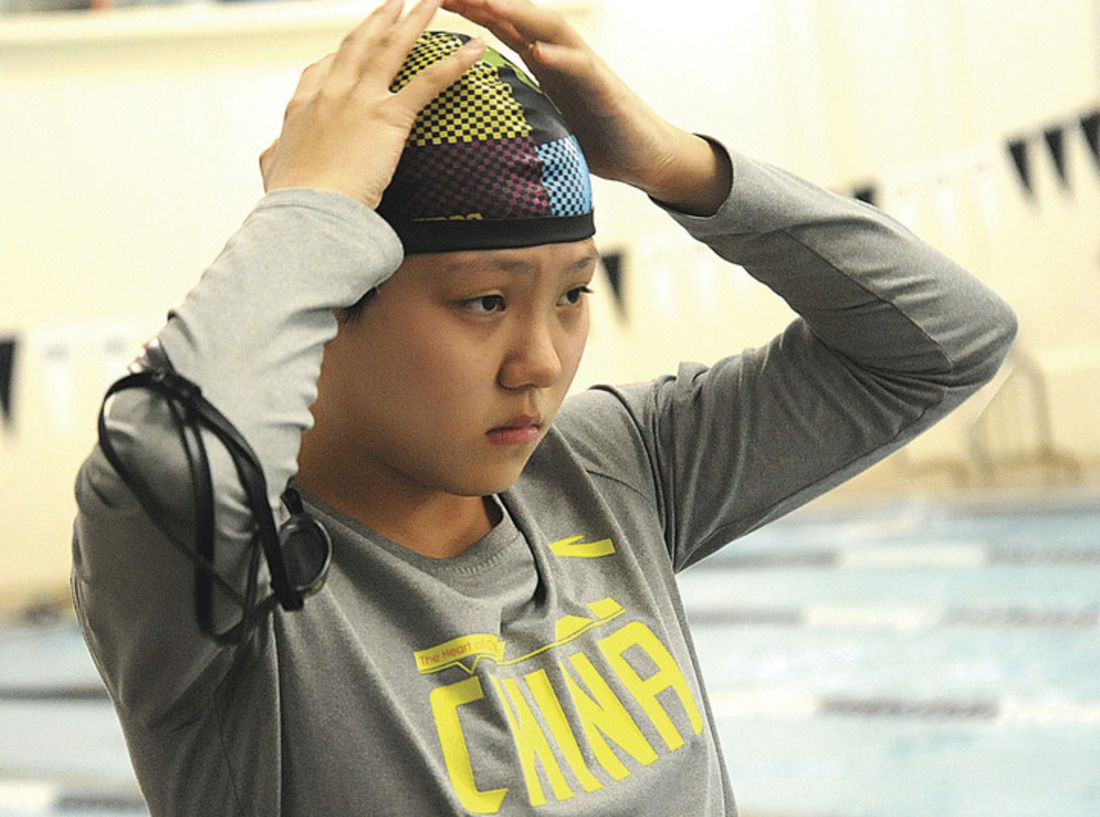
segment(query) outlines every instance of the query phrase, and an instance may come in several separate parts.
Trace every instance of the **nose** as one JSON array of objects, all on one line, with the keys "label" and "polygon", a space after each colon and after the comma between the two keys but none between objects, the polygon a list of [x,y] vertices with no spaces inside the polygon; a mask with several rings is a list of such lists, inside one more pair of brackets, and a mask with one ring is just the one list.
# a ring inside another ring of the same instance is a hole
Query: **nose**
[{"label": "nose", "polygon": [[499,384],[508,389],[539,388],[548,388],[556,383],[563,371],[562,360],[553,328],[544,321],[533,319],[518,323],[512,335],[511,341],[498,375]]}]

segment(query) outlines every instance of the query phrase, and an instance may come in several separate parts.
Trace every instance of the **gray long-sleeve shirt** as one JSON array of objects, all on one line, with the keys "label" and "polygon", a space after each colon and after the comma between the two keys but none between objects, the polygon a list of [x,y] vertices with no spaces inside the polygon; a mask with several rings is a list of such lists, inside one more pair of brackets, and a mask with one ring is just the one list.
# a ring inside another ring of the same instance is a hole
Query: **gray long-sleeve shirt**
[{"label": "gray long-sleeve shirt", "polygon": [[[625,389],[596,388],[570,398],[514,487],[498,497],[503,519],[487,536],[455,559],[437,560],[414,553],[310,496],[306,503],[332,534],[335,557],[327,586],[298,613],[273,612],[239,647],[222,647],[198,633],[192,606],[192,565],[166,543],[97,449],[78,475],[73,590],[84,634],[118,709],[139,779],[153,815],[621,815],[733,815],[735,808],[674,578],[676,571],[830,488],[904,444],[962,402],[995,372],[1016,330],[1012,312],[982,284],[871,207],[823,191],[780,171],[734,154],[734,189],[718,214],[705,218],[671,214],[690,234],[776,291],[801,316],[769,344],[705,367],[685,364],[677,374]],[[337,331],[332,309],[350,304],[400,264],[401,244],[378,215],[349,200],[315,191],[291,190],[267,195],[158,336],[163,354],[235,423],[261,457],[269,486],[282,486],[294,472],[300,436],[307,426],[324,344]],[[178,442],[163,406],[145,394],[129,393],[110,404],[109,423],[117,448],[167,500],[174,525],[187,529],[189,493]],[[238,580],[247,561],[250,521],[229,463],[215,454],[220,570]]]}]

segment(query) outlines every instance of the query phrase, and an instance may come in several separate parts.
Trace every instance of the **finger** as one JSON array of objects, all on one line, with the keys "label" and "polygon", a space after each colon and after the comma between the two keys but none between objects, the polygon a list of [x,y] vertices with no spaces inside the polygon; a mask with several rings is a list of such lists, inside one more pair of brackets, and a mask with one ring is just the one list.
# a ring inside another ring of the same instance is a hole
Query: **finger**
[{"label": "finger", "polygon": [[414,117],[421,109],[458,80],[484,53],[486,46],[484,40],[474,39],[444,59],[436,62],[416,75],[397,95]]},{"label": "finger", "polygon": [[[277,137],[259,156],[258,159],[261,177],[266,180],[268,169],[270,165],[279,141]],[[266,188],[266,181],[265,182],[265,190]]]},{"label": "finger", "polygon": [[292,100],[307,98],[316,93],[324,83],[331,69],[335,54],[330,54],[305,68],[300,76],[297,86],[292,96]]},{"label": "finger", "polygon": [[530,55],[539,65],[551,70],[585,79],[591,79],[595,64],[592,53],[587,51],[542,41],[533,44],[530,50]]},{"label": "finger", "polygon": [[443,8],[464,17],[468,20],[487,29],[499,40],[505,45],[517,53],[522,54],[529,50],[532,43],[519,33],[512,24],[492,13],[483,0],[444,0]]},{"label": "finger", "polygon": [[400,24],[401,33],[407,38],[411,38],[410,47],[424,29],[441,6],[442,0],[421,0],[405,15]]},{"label": "finger", "polygon": [[518,32],[514,26],[509,23],[490,17],[487,22],[481,24],[506,46],[519,55],[526,56],[535,43]]},{"label": "finger", "polygon": [[384,39],[400,18],[403,0],[387,0],[379,6],[344,37],[334,59],[331,75],[337,80],[349,85],[357,83],[361,77],[367,60],[375,50],[380,39]]},{"label": "finger", "polygon": [[379,76],[388,86],[401,68],[410,52],[440,7],[441,0],[420,0],[394,28],[384,47],[379,49],[374,56],[379,72]]},{"label": "finger", "polygon": [[517,33],[529,43],[540,42],[548,42],[565,46],[584,47],[584,41],[576,31],[560,13],[539,7],[527,0],[478,0],[484,11],[501,22],[511,25]]},{"label": "finger", "polygon": [[[527,0],[444,0],[444,8],[458,14],[486,28],[505,45],[521,57],[529,69],[536,74],[543,67],[561,71],[569,70],[570,65],[582,68],[589,61],[591,53],[583,39],[560,14],[539,8]],[[543,58],[539,56],[546,44],[560,50]],[[566,49],[574,51],[573,55],[565,53]]]},{"label": "finger", "polygon": [[442,8],[448,11],[462,16],[480,25],[484,25],[492,20],[493,16],[487,8],[483,0],[443,0]]}]

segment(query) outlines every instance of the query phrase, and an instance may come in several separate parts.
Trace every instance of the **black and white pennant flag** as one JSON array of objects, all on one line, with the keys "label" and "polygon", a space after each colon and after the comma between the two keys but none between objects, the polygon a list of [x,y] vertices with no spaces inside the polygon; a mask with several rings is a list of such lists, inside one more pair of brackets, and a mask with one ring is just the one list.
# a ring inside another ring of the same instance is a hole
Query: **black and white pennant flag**
[{"label": "black and white pennant flag", "polygon": [[1028,140],[1024,138],[1010,140],[1008,146],[1009,152],[1016,170],[1019,181],[1030,196],[1034,196],[1035,192],[1031,175],[1031,171]]},{"label": "black and white pennant flag", "polygon": [[878,190],[876,184],[868,183],[855,187],[851,192],[851,196],[858,200],[874,206],[878,206]]},{"label": "black and white pennant flag", "polygon": [[1098,169],[1100,169],[1100,112],[1096,112],[1083,116],[1080,120],[1080,126],[1091,154],[1096,164]]},{"label": "black and white pennant flag", "polygon": [[14,378],[14,370],[16,346],[16,339],[12,337],[0,338],[0,417],[5,428],[12,424],[13,416],[12,393],[12,386]]},{"label": "black and white pennant flag", "polygon": [[1057,126],[1044,130],[1043,138],[1055,168],[1059,181],[1063,188],[1069,189],[1070,185],[1066,162],[1064,131],[1062,127]]},{"label": "black and white pennant flag", "polygon": [[612,251],[601,254],[600,258],[610,285],[617,309],[622,317],[626,318],[626,308],[623,289],[623,260],[624,256],[621,251]]}]

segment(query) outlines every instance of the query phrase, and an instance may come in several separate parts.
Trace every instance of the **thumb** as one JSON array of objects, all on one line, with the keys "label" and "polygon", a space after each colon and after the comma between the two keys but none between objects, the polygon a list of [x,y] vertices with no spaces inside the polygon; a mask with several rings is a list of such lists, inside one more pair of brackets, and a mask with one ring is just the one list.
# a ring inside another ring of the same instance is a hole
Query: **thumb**
[{"label": "thumb", "polygon": [[474,38],[447,57],[433,64],[419,73],[401,90],[395,95],[402,98],[414,116],[437,96],[452,85],[481,58],[486,48],[485,40]]},{"label": "thumb", "polygon": [[279,141],[277,137],[258,157],[259,169],[264,182],[265,193],[267,188],[267,175],[275,152]]}]

